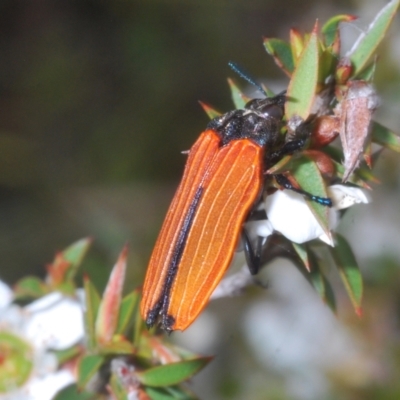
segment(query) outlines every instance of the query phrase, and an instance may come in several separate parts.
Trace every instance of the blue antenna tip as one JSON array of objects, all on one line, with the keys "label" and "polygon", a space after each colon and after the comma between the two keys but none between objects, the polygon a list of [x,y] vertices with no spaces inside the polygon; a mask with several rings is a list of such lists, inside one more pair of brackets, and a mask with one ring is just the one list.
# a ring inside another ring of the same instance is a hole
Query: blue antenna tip
[{"label": "blue antenna tip", "polygon": [[262,86],[253,79],[241,68],[235,63],[231,61],[228,62],[229,67],[243,79],[245,80],[249,83],[254,86],[263,94],[268,97],[267,93],[265,91]]}]

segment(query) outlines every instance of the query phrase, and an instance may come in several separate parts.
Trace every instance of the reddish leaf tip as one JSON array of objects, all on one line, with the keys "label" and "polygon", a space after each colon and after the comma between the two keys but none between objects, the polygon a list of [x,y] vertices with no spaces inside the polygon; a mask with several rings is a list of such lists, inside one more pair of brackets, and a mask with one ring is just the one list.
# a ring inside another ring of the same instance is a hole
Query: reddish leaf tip
[{"label": "reddish leaf tip", "polygon": [[125,262],[127,257],[129,248],[128,244],[125,244],[120,254],[119,259],[118,261],[121,262]]},{"label": "reddish leaf tip", "polygon": [[312,34],[318,34],[319,26],[319,21],[320,20],[316,19],[312,32]]},{"label": "reddish leaf tip", "polygon": [[363,316],[363,312],[362,307],[355,307],[355,312],[357,316],[357,317],[361,318]]},{"label": "reddish leaf tip", "polygon": [[347,14],[347,17],[346,22],[349,22],[354,21],[358,19],[358,16],[350,14]]}]

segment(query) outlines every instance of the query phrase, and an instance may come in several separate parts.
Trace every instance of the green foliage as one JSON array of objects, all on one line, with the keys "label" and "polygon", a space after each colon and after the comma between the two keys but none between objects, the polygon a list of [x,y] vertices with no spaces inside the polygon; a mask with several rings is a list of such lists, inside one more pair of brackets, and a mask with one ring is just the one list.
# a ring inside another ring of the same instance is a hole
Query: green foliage
[{"label": "green foliage", "polygon": [[311,111],[311,108],[313,104],[318,81],[319,61],[319,50],[316,26],[309,38],[303,50],[292,75],[287,92],[287,94],[289,101],[286,102],[285,110],[286,118],[289,120],[295,116],[300,117],[303,121],[307,119]]},{"label": "green foliage", "polygon": [[137,373],[137,377],[141,383],[148,386],[157,387],[171,386],[182,382],[190,378],[205,366],[212,359],[209,357],[204,357],[173,363],[171,363],[151,368],[145,371]]},{"label": "green foliage", "polygon": [[339,273],[357,314],[361,316],[361,303],[363,291],[363,283],[361,273],[354,255],[349,244],[341,235],[336,235],[337,243],[336,247],[332,248],[331,251],[333,257],[336,263]]},{"label": "green foliage", "polygon": [[[370,168],[372,158],[376,159],[378,154],[371,157],[371,143],[377,143],[385,148],[400,152],[400,137],[387,128],[376,122],[370,122],[372,112],[375,106],[373,95],[366,97],[365,92],[371,90],[368,82],[373,79],[376,64],[373,60],[377,48],[383,39],[399,7],[399,0],[391,0],[377,15],[346,56],[341,56],[340,23],[353,21],[356,17],[349,15],[337,15],[328,20],[322,27],[320,33],[317,22],[312,31],[303,35],[293,28],[290,33],[290,43],[274,38],[264,38],[264,46],[268,54],[272,56],[275,62],[290,79],[285,107],[285,121],[281,131],[290,138],[292,135],[308,137],[310,147],[300,154],[286,156],[268,170],[267,174],[283,173],[296,182],[301,189],[321,197],[328,197],[327,184],[340,180],[365,189],[370,189],[368,182],[377,182]],[[357,315],[361,314],[362,288],[362,278],[354,256],[350,247],[343,237],[335,236],[336,246],[330,250],[334,261]],[[309,280],[326,303],[334,310],[336,306],[333,290],[321,267],[321,262],[315,254],[311,243],[304,246],[292,242],[297,258],[296,265],[309,271]],[[333,240],[329,221],[328,208],[308,200],[308,205],[328,237]],[[323,117],[329,117],[332,121],[332,128],[340,133],[343,150],[330,143],[336,136],[331,132],[318,132],[318,120]],[[235,84],[229,80],[233,101],[236,108],[243,108],[247,99]],[[322,163],[307,154],[310,149],[314,152],[316,148],[330,161]],[[360,164],[348,161],[362,157],[366,160]],[[366,121],[365,125],[357,125],[357,121]],[[357,85],[361,88],[358,92],[353,90]],[[353,126],[348,120],[355,121]]]}]

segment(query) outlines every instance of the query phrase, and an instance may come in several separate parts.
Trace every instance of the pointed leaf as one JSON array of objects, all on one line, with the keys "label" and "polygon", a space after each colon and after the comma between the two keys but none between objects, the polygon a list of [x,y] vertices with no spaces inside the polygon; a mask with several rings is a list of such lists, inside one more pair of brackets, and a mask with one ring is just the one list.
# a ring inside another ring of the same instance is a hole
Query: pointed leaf
[{"label": "pointed leaf", "polygon": [[142,319],[139,307],[137,307],[135,311],[134,318],[133,337],[132,341],[135,348],[139,347],[143,331],[146,330],[147,333],[147,331],[145,323],[146,322]]},{"label": "pointed leaf", "polygon": [[[165,341],[164,337],[150,336],[148,338],[148,343],[154,360],[156,360],[161,364],[168,364],[180,361],[185,357],[181,357],[178,353],[178,349],[174,348],[174,346]],[[194,358],[198,355],[192,355],[191,359]]]},{"label": "pointed leaf", "polygon": [[81,390],[86,386],[90,379],[94,376],[101,366],[105,361],[105,357],[100,355],[89,355],[82,358],[79,363],[78,368],[78,386]]},{"label": "pointed leaf", "polygon": [[177,399],[174,394],[171,394],[167,392],[164,388],[159,388],[147,387],[145,390],[152,400],[175,400]]},{"label": "pointed leaf", "polygon": [[72,359],[76,357],[80,354],[82,353],[82,344],[78,344],[73,346],[66,349],[58,350],[53,350],[53,354],[57,357],[58,365],[61,365]]},{"label": "pointed leaf", "polygon": [[324,37],[324,42],[326,47],[330,46],[334,43],[336,36],[338,32],[340,23],[345,22],[350,22],[356,19],[357,17],[347,14],[341,14],[343,15],[338,15],[331,18],[325,23],[321,29],[321,32]]},{"label": "pointed leaf", "polygon": [[292,50],[289,44],[283,40],[272,38],[264,38],[264,46],[268,54],[272,56],[276,64],[289,76],[291,75],[294,69],[294,62],[292,54]]},{"label": "pointed leaf", "polygon": [[[291,174],[299,185],[300,188],[313,195],[326,198],[328,197],[326,186],[316,162],[308,157],[301,157],[293,170],[291,170]],[[331,237],[329,226],[328,211],[328,207],[322,205],[313,201],[306,199],[309,206],[314,215],[322,227],[325,233],[330,237]]]},{"label": "pointed leaf", "polygon": [[92,238],[84,238],[74,243],[64,250],[62,253],[65,260],[70,263],[70,267],[68,273],[68,278],[71,279],[75,276],[78,268],[81,265],[82,261],[86,254],[92,242]]},{"label": "pointed leaf", "polygon": [[267,94],[268,97],[275,97],[276,93],[273,91],[268,87],[264,84],[261,84],[261,86],[266,94]]},{"label": "pointed leaf", "polygon": [[98,394],[84,391],[78,389],[77,385],[70,385],[58,392],[52,399],[53,400],[99,400]]},{"label": "pointed leaf", "polygon": [[212,119],[222,115],[222,113],[218,111],[209,105],[201,101],[199,101],[199,102],[201,106],[211,120]]},{"label": "pointed leaf", "polygon": [[140,292],[136,290],[131,293],[123,298],[119,311],[119,315],[116,333],[120,334],[124,333],[127,328],[132,321],[134,317],[134,311],[138,305]]},{"label": "pointed leaf", "polygon": [[372,63],[368,65],[357,75],[357,79],[364,80],[368,82],[372,82],[374,78],[376,69],[376,63],[377,57],[375,57]]},{"label": "pointed leaf", "polygon": [[291,30],[290,28],[290,44],[292,52],[292,55],[296,63],[302,52],[304,47],[304,42],[302,37],[300,33],[297,29],[292,28]]},{"label": "pointed leaf", "polygon": [[122,294],[125,277],[127,252],[128,250],[126,246],[122,251],[112,271],[101,301],[96,321],[95,329],[97,340],[102,343],[110,342],[116,331],[118,322],[120,305],[121,305]]},{"label": "pointed leaf", "polygon": [[293,247],[300,259],[303,265],[308,272],[310,272],[310,263],[309,261],[307,249],[305,245],[292,242]]},{"label": "pointed leaf", "polygon": [[350,59],[354,67],[353,77],[358,75],[366,65],[384,37],[389,26],[398,8],[400,0],[392,0],[379,12],[368,28],[366,32],[361,34],[347,55]]},{"label": "pointed leaf", "polygon": [[400,152],[400,136],[399,136],[389,129],[374,121],[372,124],[372,141],[381,145],[397,152]]},{"label": "pointed leaf", "polygon": [[[126,354],[130,355],[134,354],[136,349],[135,348],[129,341],[122,337],[114,336],[114,340],[110,342],[102,343],[99,349],[100,350],[102,354]],[[117,340],[115,340],[116,337]]]},{"label": "pointed leaf", "polygon": [[95,323],[100,303],[100,297],[96,289],[87,276],[84,276],[84,282],[85,300],[86,310],[84,316],[85,330],[87,338],[87,342],[88,348],[91,351],[96,348],[95,327]]},{"label": "pointed leaf", "polygon": [[331,48],[327,48],[320,51],[319,63],[318,80],[318,84],[323,85],[329,77],[335,73],[336,67],[338,63],[336,55],[332,54]]},{"label": "pointed leaf", "polygon": [[340,235],[337,235],[337,244],[334,248],[330,248],[331,253],[335,261],[341,278],[355,310],[356,314],[360,316],[361,314],[361,305],[363,289],[363,283],[361,274],[357,262],[350,246],[344,237]]},{"label": "pointed leaf", "polygon": [[236,109],[243,109],[248,101],[251,99],[245,95],[244,94],[234,82],[232,79],[228,79],[228,83],[230,87],[232,100]]},{"label": "pointed leaf", "polygon": [[191,393],[189,393],[187,389],[184,389],[178,386],[174,386],[172,387],[161,388],[155,387],[146,387],[145,391],[149,395],[152,400],[194,400],[199,399]]},{"label": "pointed leaf", "polygon": [[43,282],[37,277],[30,276],[20,279],[22,280],[18,281],[14,288],[14,294],[16,299],[27,298],[32,298],[36,299],[48,293],[49,290]]},{"label": "pointed leaf", "polygon": [[309,250],[309,257],[311,270],[310,273],[310,280],[313,286],[316,290],[322,299],[332,310],[334,313],[336,310],[336,302],[333,290],[329,282],[321,270],[317,257],[313,251]]},{"label": "pointed leaf", "polygon": [[199,371],[208,363],[213,359],[210,357],[201,357],[203,358],[198,358],[160,366],[154,367],[142,372],[137,373],[138,378],[141,383],[148,386],[159,387],[175,385],[188,379]]},{"label": "pointed leaf", "polygon": [[316,91],[318,79],[319,53],[319,49],[317,33],[317,23],[308,41],[307,42],[290,81],[287,93],[288,100],[285,105],[285,115],[288,120],[293,117],[299,117],[303,120],[306,120],[310,113],[313,103]]}]

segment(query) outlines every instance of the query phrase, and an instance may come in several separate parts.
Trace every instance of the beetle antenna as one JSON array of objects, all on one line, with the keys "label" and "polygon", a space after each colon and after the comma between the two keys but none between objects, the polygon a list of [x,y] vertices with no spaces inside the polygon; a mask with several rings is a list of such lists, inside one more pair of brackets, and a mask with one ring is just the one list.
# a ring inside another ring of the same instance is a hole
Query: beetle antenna
[{"label": "beetle antenna", "polygon": [[268,97],[267,93],[266,92],[261,85],[251,78],[249,74],[248,74],[240,67],[235,63],[233,62],[228,62],[229,67],[235,72],[243,79],[247,81],[249,83],[254,86],[263,94],[267,97]]}]

